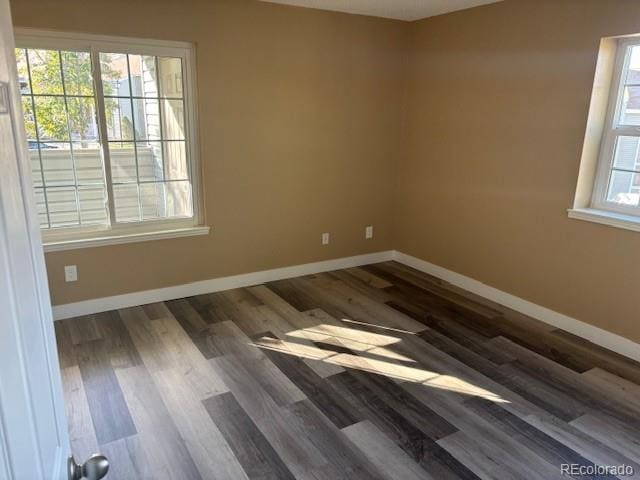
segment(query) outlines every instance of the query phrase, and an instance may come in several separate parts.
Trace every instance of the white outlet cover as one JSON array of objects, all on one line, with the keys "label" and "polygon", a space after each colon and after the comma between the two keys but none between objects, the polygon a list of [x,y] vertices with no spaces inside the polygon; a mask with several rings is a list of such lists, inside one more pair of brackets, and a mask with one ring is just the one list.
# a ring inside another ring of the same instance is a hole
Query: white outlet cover
[{"label": "white outlet cover", "polygon": [[323,233],[322,236],[322,245],[328,245],[330,242],[330,234],[328,233]]},{"label": "white outlet cover", "polygon": [[367,226],[365,229],[365,238],[368,239],[372,239],[374,235],[373,232],[373,226]]},{"label": "white outlet cover", "polygon": [[65,277],[65,281],[68,282],[74,282],[78,280],[77,267],[76,265],[72,265],[70,266],[66,266],[64,267]]}]

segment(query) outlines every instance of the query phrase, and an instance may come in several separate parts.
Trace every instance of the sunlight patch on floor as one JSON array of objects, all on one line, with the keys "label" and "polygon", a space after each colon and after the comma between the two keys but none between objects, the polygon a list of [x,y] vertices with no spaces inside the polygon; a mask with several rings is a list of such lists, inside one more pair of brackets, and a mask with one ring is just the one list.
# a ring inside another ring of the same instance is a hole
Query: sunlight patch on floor
[{"label": "sunlight patch on floor", "polygon": [[365,322],[342,318],[341,321],[346,323],[350,323],[356,325],[361,325],[367,327],[391,331],[406,335],[416,335],[416,332],[413,332],[405,330],[392,327],[385,326],[377,324],[373,324]]},{"label": "sunlight patch on floor", "polygon": [[[255,341],[253,346],[303,358],[320,361],[344,367],[386,376],[397,381],[417,383],[429,387],[482,398],[498,403],[510,403],[500,397],[500,396],[457,377],[438,373],[423,369],[368,357],[343,353],[269,337],[263,337]],[[311,340],[307,335],[310,330],[315,331],[316,327],[295,331],[296,335],[300,338]],[[341,335],[356,338],[358,330],[345,332],[340,329]],[[379,355],[385,352],[374,352],[383,347],[374,347],[363,352]],[[325,333],[341,327],[332,327],[332,329],[319,329]],[[350,341],[360,345],[366,345],[366,342],[359,342],[355,339]],[[328,337],[324,334],[324,339],[314,340],[324,342]],[[360,332],[365,336],[373,335],[368,332]],[[346,346],[341,339],[340,344]],[[395,339],[394,344],[401,340]],[[415,360],[408,359],[415,363]]]},{"label": "sunlight patch on floor", "polygon": [[415,360],[383,347],[402,341],[399,338],[375,333],[367,332],[349,328],[326,324],[320,324],[315,326],[293,331],[287,333],[287,336],[304,339],[314,342],[321,342],[333,345],[337,347],[341,347],[360,352],[368,352],[374,355],[388,358],[399,361],[415,363]]}]

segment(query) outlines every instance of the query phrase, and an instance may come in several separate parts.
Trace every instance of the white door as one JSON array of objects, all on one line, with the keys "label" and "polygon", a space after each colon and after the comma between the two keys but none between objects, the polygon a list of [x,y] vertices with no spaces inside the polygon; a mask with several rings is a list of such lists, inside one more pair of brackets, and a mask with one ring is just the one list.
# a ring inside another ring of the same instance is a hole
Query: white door
[{"label": "white door", "polygon": [[27,154],[15,65],[13,33],[8,0],[0,0],[0,480],[67,480],[67,458],[70,451],[46,273]]}]

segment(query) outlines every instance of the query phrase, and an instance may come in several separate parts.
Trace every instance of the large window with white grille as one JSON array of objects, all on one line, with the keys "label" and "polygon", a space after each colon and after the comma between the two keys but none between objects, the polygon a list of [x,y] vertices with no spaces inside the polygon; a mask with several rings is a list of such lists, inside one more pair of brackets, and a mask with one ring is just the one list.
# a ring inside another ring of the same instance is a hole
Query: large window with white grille
[{"label": "large window with white grille", "polygon": [[640,216],[640,38],[636,37],[618,40],[617,57],[614,70],[613,84],[604,134],[602,140],[597,176],[593,192],[592,207],[602,210],[631,215]]},{"label": "large window with white grille", "polygon": [[199,225],[194,99],[192,50],[188,45],[167,45],[145,40],[139,44],[96,37],[85,38],[32,34],[17,37],[16,59],[33,180],[41,228],[45,239],[74,239],[182,228]]}]

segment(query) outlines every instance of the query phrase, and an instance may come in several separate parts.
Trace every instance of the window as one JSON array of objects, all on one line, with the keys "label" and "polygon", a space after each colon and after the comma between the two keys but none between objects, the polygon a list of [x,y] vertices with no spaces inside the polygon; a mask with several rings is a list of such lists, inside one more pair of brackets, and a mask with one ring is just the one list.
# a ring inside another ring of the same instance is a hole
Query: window
[{"label": "window", "polygon": [[617,58],[615,64],[611,94],[605,128],[601,142],[601,149],[592,203],[593,208],[636,216],[640,216],[640,38],[618,40]]},{"label": "window", "polygon": [[37,207],[45,244],[78,246],[98,244],[106,238],[111,240],[156,238],[152,235],[161,232],[161,236],[207,233],[195,227],[200,224],[198,177],[192,49],[189,45],[159,42],[28,32],[17,36],[16,58]]}]

